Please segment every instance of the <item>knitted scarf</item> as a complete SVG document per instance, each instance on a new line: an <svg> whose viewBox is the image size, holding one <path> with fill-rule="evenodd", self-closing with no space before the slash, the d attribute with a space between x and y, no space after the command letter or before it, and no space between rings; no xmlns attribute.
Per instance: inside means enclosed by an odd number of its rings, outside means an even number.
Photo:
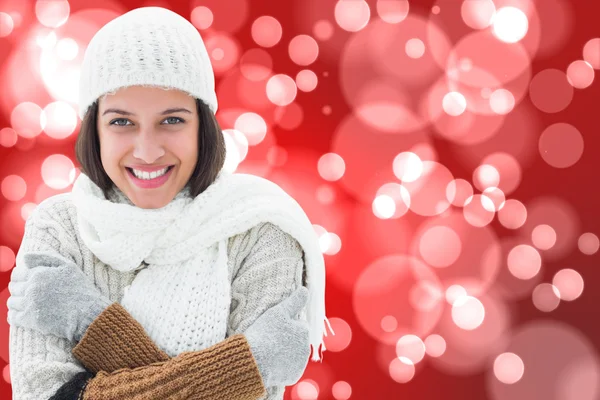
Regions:
<svg viewBox="0 0 600 400"><path fill-rule="evenodd" d="M148 266L139 272L124 295L122 304L144 327L155 343L171 356L187 351L200 350L224 339L230 302L230 283L227 271L227 241L229 237L242 233L262 222L271 222L296 239L303 249L309 295L307 312L313 361L322 360L320 352L326 350L322 335L327 336L325 310L325 274L324 261L316 232L301 206L278 185L258 176L228 172L222 169L215 181L202 193L192 199L186 186L170 203L160 209L145 209L137 207L128 200L122 203L107 200L98 186L82 173L77 177L72 190L72 199L77 211L78 229L85 244L99 260L119 271L133 271ZM194 315L195 309L182 307L180 313L196 324L183 327L170 325L183 319L172 319L173 310L165 310L165 314L144 319L152 305L153 294L162 293L163 302L166 297L187 299L200 296L205 296L197 300L211 308L206 315ZM186 347L176 346L181 340L176 335L183 334L197 338L195 343Z"/></svg>

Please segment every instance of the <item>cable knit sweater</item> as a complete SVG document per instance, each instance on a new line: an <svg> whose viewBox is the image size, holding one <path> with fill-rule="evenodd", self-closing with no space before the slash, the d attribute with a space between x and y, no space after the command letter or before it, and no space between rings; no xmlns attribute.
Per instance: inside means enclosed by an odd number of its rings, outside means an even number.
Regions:
<svg viewBox="0 0 600 400"><path fill-rule="evenodd" d="M226 337L230 337L245 330L266 310L283 300L302 284L304 268L302 249L296 240L271 223L262 223L243 233L232 237L228 240L228 270L232 299ZM64 193L47 199L38 205L27 220L20 251L50 250L72 259L110 300L120 302L126 289L132 282L138 271L120 272L101 262L83 243L77 229L76 211L70 199L71 193ZM19 327L10 326L10 369L14 400L48 399L66 382L85 369L71 352L77 343ZM263 399L269 400L282 399L285 387L269 387ZM264 268L268 265L277 268Z"/></svg>

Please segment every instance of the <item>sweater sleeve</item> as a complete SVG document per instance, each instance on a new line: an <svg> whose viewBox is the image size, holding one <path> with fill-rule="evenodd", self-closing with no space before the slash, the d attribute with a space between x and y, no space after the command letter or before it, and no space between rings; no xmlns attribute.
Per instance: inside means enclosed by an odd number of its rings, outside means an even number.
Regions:
<svg viewBox="0 0 600 400"><path fill-rule="evenodd" d="M9 356L11 381L14 400L47 399L62 385L84 369L71 353L74 343L66 339L50 335L44 335L36 331L16 326L10 326L9 335ZM55 218L41 203L31 214L25 224L24 234L17 256L17 262L12 274L19 274L25 268L29 268L22 261L22 256L29 251L52 251L76 262L81 259L75 240L64 227L59 218Z"/></svg>
<svg viewBox="0 0 600 400"><path fill-rule="evenodd" d="M233 271L233 276L231 289L232 299L227 335L230 336L245 332L247 328L253 324L259 316L291 295L296 289L305 284L305 272L302 247L294 238L272 223L267 222L258 225L250 230L244 235L237 237L230 243L230 247L239 247L239 251L230 253L236 254L237 259L233 260L238 267ZM261 398L269 400L282 399L285 389L283 385L268 387L266 396ZM301 320L306 320L306 311L301 314ZM297 371L296 376L300 376L303 371Z"/></svg>

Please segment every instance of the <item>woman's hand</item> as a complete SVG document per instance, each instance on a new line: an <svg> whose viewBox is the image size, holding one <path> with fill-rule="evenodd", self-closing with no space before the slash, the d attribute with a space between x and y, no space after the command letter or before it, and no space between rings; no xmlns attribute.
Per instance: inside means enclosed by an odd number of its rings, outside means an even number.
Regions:
<svg viewBox="0 0 600 400"><path fill-rule="evenodd" d="M50 334L71 340L79 341L91 323L103 310L113 303L99 291L86 277L81 269L73 262L59 255L49 252L30 252L23 257L25 265L16 267L12 274L9 289L11 295L7 302L9 324L35 330L44 334Z"/></svg>
<svg viewBox="0 0 600 400"><path fill-rule="evenodd" d="M280 303L264 312L244 333L248 342L259 369L265 387L285 385L293 385L302 377L310 356L310 348L308 322L298 319L298 315L306 304L308 299L308 288L301 286L287 298Z"/></svg>

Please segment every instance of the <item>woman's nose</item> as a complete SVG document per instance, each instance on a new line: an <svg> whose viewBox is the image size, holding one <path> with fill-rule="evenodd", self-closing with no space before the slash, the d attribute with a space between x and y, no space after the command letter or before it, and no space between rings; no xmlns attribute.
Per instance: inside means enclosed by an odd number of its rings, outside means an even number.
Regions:
<svg viewBox="0 0 600 400"><path fill-rule="evenodd" d="M158 139L158 138L154 133L149 131L140 132L140 134L136 137L134 152L133 156L139 159L144 161L149 164L151 164L165 154L165 151L162 143Z"/></svg>

